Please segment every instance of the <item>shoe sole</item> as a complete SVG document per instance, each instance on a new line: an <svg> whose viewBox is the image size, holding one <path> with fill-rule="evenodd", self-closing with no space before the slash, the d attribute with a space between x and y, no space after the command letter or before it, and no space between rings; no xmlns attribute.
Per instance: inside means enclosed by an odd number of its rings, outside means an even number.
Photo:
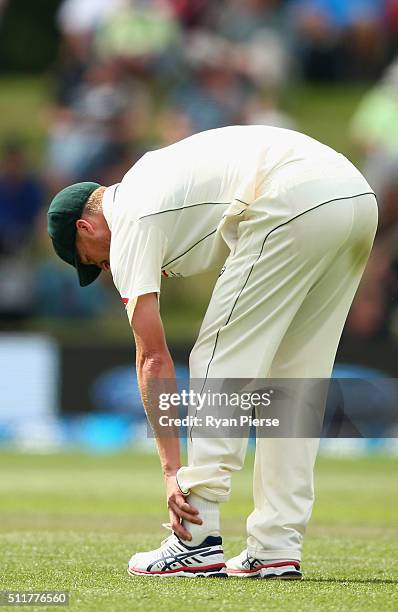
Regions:
<svg viewBox="0 0 398 612"><path fill-rule="evenodd" d="M197 568L193 568L189 570L173 570L166 572L150 572L136 568L127 567L127 573L131 576L139 576L165 578L169 577L200 578L228 578L228 575L225 570L225 566L218 566L203 570Z"/></svg>
<svg viewBox="0 0 398 612"><path fill-rule="evenodd" d="M240 578L253 579L276 580L299 580L303 579L302 574L296 574L274 575L268 575L262 576L260 572L254 572L248 573L239 571L235 572L227 571L227 576L233 578L233 577Z"/></svg>
<svg viewBox="0 0 398 612"><path fill-rule="evenodd" d="M268 580L302 580L302 573L291 565L287 567L285 564L285 568L276 566L268 566L260 567L254 570L249 571L229 568L227 566L226 571L228 576L242 578L258 578Z"/></svg>
<svg viewBox="0 0 398 612"><path fill-rule="evenodd" d="M240 578L253 579L276 580L300 580L303 578L301 574L300 575L296 574L280 575L279 576L273 575L261 576L261 572L250 573L234 572L226 571L227 575L232 578L235 577Z"/></svg>
<svg viewBox="0 0 398 612"><path fill-rule="evenodd" d="M244 572L246 571L238 570L228 570L227 568L226 573L227 573L229 577L246 578L254 579L260 577L260 571Z"/></svg>
<svg viewBox="0 0 398 612"><path fill-rule="evenodd" d="M260 576L261 579L266 580L299 580L303 579L302 574L295 574L291 573L293 574L276 575L272 575Z"/></svg>

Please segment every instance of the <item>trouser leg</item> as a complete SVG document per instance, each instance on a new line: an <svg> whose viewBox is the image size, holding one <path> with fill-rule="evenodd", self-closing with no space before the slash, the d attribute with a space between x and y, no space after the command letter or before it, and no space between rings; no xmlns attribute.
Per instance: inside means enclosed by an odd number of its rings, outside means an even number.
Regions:
<svg viewBox="0 0 398 612"><path fill-rule="evenodd" d="M266 377L270 372L271 366L285 336L301 307L307 299L306 308L296 322L300 322L307 315L314 314L311 309L325 309L321 297L333 301L334 287L322 285L323 293L313 288L321 284L323 276L352 233L353 215L353 200L346 202L335 202L315 211L311 211L267 234L264 230L262 219L250 219L241 223L237 250L229 259L224 273L218 279L196 344L192 352L190 361L191 377L208 381L212 379ZM198 436L194 427L188 445L189 465L178 470L178 481L183 490L191 490L209 500L225 501L229 498L231 473L242 468L247 442L246 438L223 437L205 438ZM356 281L350 281L350 287L344 294L347 307L340 309L341 328L363 269L365 257L362 253L360 258L355 258ZM369 228L365 225L363 229L367 254L370 247ZM327 340L337 345L342 329L337 329ZM317 376L316 369L312 369L310 358L305 376ZM335 348L329 348L328 364L334 360ZM315 297L310 300L311 291ZM265 467L265 459L261 463Z"/></svg>
<svg viewBox="0 0 398 612"><path fill-rule="evenodd" d="M348 312L367 262L373 239L376 223L376 211L371 202L367 205L359 200L353 203L354 222L352 231L345 244L306 297L288 329L274 358L269 374L270 378L330 378L339 341ZM253 486L255 509L248 519L248 550L253 556L264 559L287 558L300 559L302 542L305 529L311 514L314 497L313 470L318 447L318 440L314 438L294 438L276 439L257 437Z"/></svg>
<svg viewBox="0 0 398 612"><path fill-rule="evenodd" d="M274 355L284 335L306 294L310 280L299 281L300 270L304 267L297 257L291 257L290 250L294 237L287 226L270 236L265 247L264 237L265 233L258 220L241 222L237 251L228 260L224 272L218 279L196 343L190 357L190 375L195 381L202 380L206 387L212 387L212 381L224 379L264 377L270 366ZM201 437L198 429L193 428L188 439L188 466L181 468L178 473L178 482L183 491L191 490L207 499L215 501L227 501L230 495L231 473L242 468L247 445L247 437L224 436L209 438Z"/></svg>

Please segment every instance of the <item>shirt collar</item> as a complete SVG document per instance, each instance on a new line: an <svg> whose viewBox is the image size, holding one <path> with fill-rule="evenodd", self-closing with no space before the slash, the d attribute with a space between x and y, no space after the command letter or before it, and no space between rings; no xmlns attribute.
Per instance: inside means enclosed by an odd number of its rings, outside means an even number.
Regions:
<svg viewBox="0 0 398 612"><path fill-rule="evenodd" d="M112 230L112 225L113 209L115 201L115 197L120 183L107 187L104 193L102 203L102 209L105 219L110 230Z"/></svg>

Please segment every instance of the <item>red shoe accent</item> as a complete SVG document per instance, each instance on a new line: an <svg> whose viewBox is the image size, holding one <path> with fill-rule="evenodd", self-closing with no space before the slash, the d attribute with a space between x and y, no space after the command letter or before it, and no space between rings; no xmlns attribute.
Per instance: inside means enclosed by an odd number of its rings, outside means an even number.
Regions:
<svg viewBox="0 0 398 612"><path fill-rule="evenodd" d="M214 569L216 570L224 568L226 564L215 564L211 565L198 567L181 567L173 570L161 571L148 571L136 568L129 568L130 570L138 573L150 575L155 574L169 574L178 572L182 571L187 572L194 572L198 571L198 572L206 570L210 570Z"/></svg>
<svg viewBox="0 0 398 612"><path fill-rule="evenodd" d="M271 567L280 567L289 565L293 565L298 571L300 568L300 563L297 561L282 561L284 562L280 562L265 564L261 565L258 569L261 569Z"/></svg>

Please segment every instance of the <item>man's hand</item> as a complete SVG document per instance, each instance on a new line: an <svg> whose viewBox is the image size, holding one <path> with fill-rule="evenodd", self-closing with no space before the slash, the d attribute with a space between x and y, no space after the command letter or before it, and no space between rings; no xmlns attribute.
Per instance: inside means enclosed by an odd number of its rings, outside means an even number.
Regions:
<svg viewBox="0 0 398 612"><path fill-rule="evenodd" d="M187 502L179 487L175 476L165 476L167 503L169 511L170 521L172 529L180 539L190 541L192 538L191 534L181 524L182 519L200 525L202 524L202 519L199 518L197 510Z"/></svg>

